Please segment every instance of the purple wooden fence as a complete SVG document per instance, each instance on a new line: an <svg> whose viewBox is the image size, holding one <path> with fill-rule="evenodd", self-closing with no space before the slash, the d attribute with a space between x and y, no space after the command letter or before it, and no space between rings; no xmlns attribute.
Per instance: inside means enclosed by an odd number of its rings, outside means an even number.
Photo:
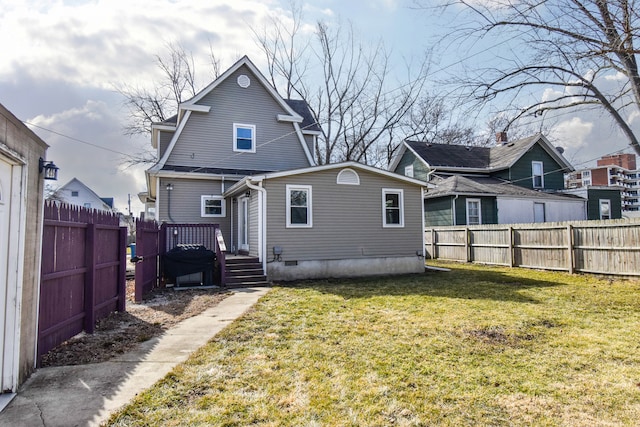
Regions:
<svg viewBox="0 0 640 427"><path fill-rule="evenodd" d="M137 259L135 277L135 302L141 301L144 295L158 285L158 281L162 270L162 256L168 251L181 244L198 244L216 252L219 272L218 280L221 285L225 285L225 257L226 247L218 224L173 224L163 223L160 227L156 221L136 221L136 255Z"/></svg>
<svg viewBox="0 0 640 427"><path fill-rule="evenodd" d="M126 287L126 227L120 227L118 216L110 213L46 201L44 211L44 218L38 338L38 356L43 355L54 347L84 330L89 333L94 332L95 322L114 311L125 311Z"/></svg>
<svg viewBox="0 0 640 427"><path fill-rule="evenodd" d="M135 268L135 301L140 303L145 293L147 293L157 286L159 274L158 273L159 265L158 261L160 256L160 231L158 223L154 221L148 221L136 220L136 256L137 260Z"/></svg>

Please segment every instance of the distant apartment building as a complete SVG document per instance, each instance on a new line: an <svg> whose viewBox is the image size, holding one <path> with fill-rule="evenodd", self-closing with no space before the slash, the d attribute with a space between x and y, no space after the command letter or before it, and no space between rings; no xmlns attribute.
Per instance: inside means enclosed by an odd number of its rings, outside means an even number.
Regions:
<svg viewBox="0 0 640 427"><path fill-rule="evenodd" d="M620 188L621 194L622 212L635 212L640 211L640 171L636 168L636 154L618 154L616 155L604 156L597 161L597 166L592 168L577 170L566 175L565 180L565 185L567 189L573 189L585 187L609 187Z"/></svg>

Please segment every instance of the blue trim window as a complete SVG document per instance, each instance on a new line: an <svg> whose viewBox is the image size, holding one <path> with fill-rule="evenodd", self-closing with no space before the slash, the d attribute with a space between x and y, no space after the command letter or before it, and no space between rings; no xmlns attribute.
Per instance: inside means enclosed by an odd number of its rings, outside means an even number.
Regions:
<svg viewBox="0 0 640 427"><path fill-rule="evenodd" d="M234 143L233 150L239 152L256 152L256 129L255 125L251 125L241 124L234 123L233 127Z"/></svg>

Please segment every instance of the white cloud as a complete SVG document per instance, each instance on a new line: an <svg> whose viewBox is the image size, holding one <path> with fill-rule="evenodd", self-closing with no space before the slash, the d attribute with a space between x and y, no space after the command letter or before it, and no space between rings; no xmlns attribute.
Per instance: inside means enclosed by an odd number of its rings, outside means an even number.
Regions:
<svg viewBox="0 0 640 427"><path fill-rule="evenodd" d="M248 26L257 24L266 16L273 2L250 0L231 2L151 1L99 0L94 2L75 3L71 4L62 1L48 2L17 2L5 8L0 16L0 39L13 41L3 46L3 60L0 64L0 77L13 76L16 69L26 70L33 78L67 81L86 86L110 88L113 82L123 81L134 76L141 81L147 81L157 72L153 62L154 55L162 52L166 43L178 41L194 53L194 58L203 60L199 65L206 66L210 40L216 52L228 65L243 54L259 54L255 44L246 44Z"/></svg>
<svg viewBox="0 0 640 427"><path fill-rule="evenodd" d="M558 123L554 128L553 133L554 139L560 140L565 149L569 148L575 150L585 146L594 126L594 123L584 121L579 117L575 117Z"/></svg>

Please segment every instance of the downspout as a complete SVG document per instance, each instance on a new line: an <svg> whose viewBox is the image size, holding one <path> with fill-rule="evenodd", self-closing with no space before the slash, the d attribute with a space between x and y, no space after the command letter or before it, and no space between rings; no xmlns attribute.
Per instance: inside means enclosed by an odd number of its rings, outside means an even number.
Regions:
<svg viewBox="0 0 640 427"><path fill-rule="evenodd" d="M456 201L460 195L456 194L452 200L452 225L455 226L457 225L456 220Z"/></svg>
<svg viewBox="0 0 640 427"><path fill-rule="evenodd" d="M260 192L261 196L258 200L259 221L258 225L259 231L259 240L260 254L259 258L261 259L263 267L263 272L266 277L267 273L267 258L266 253L267 253L266 230L266 206L267 194L266 190L262 185L262 181L259 182L257 186L248 180L246 182L247 187Z"/></svg>

